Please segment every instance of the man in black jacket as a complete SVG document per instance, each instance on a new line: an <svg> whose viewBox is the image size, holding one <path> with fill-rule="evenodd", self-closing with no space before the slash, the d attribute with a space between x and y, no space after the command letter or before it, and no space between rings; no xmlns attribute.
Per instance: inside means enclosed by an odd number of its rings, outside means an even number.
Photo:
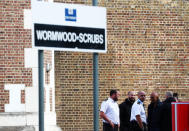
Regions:
<svg viewBox="0 0 189 131"><path fill-rule="evenodd" d="M163 104L161 110L161 114L160 118L161 120L161 131L172 131L172 117L171 104L172 102L176 102L176 101L173 97L173 93L171 92L166 92L166 99L167 100L163 101Z"/></svg>
<svg viewBox="0 0 189 131"><path fill-rule="evenodd" d="M148 116L147 120L148 126L148 131L160 131L160 120L161 122L160 118L161 108L162 103L160 102L158 94L154 92L152 92L150 96L151 103L150 104L148 107Z"/></svg>
<svg viewBox="0 0 189 131"><path fill-rule="evenodd" d="M135 101L135 93L133 91L129 91L128 93L128 97L127 100L126 98L124 102L119 105L120 111L120 131L131 131L129 130L130 128L130 122L131 110L132 106Z"/></svg>

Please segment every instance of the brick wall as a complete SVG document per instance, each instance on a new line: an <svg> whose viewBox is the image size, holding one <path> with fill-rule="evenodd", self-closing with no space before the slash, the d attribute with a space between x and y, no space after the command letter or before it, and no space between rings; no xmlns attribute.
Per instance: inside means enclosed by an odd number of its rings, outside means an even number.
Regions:
<svg viewBox="0 0 189 131"><path fill-rule="evenodd" d="M99 0L99 6L107 7L108 51L106 54L99 54L99 106L103 99L107 98L110 89L115 88L120 90L121 96L119 103L125 99L125 93L131 90L137 91L142 90L147 91L147 103L149 103L149 94L153 91L157 91L160 95L161 100L164 100L164 95L166 91L178 92L181 101L189 101L189 42L189 1L156 0L152 1L146 0L140 0L136 1L128 0ZM56 96L56 108L58 125L65 131L93 131L93 105L92 62L92 53L87 53L55 52ZM91 1L86 0L72 1L67 0L66 3L73 3L91 5ZM62 0L56 0L56 2L66 2Z"/></svg>
<svg viewBox="0 0 189 131"><path fill-rule="evenodd" d="M26 87L32 87L32 69L30 68L25 68L24 65L24 49L27 48L32 48L31 37L31 29L24 29L24 9L30 9L31 7L31 1L29 0L0 0L0 112L5 112L4 105L9 103L9 91L4 90L4 85L7 84L25 84ZM51 51L45 51L44 54L44 65L45 69L48 62L52 67L52 61L51 63L52 56ZM25 104L25 92L24 89L21 93L21 102ZM50 78L49 74L45 71L45 78L46 84L49 84ZM52 103L52 96L51 98L51 105ZM52 90L51 92L51 97L52 95Z"/></svg>
<svg viewBox="0 0 189 131"><path fill-rule="evenodd" d="M24 22L23 9L27 9L30 8L30 1L28 0L21 0L17 1L9 0L1 0L0 3L0 93L0 112L4 112L4 104L8 104L9 102L9 92L4 90L4 85L7 84L24 84L27 86L32 86L32 74L31 69L28 69L24 68L24 48L31 48L31 33L29 30L25 30L23 20ZM25 94L23 90L22 92L22 103L24 103L24 98Z"/></svg>

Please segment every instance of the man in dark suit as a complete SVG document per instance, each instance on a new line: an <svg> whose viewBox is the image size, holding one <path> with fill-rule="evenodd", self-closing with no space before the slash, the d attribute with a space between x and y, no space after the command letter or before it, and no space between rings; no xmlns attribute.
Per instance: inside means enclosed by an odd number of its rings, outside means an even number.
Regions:
<svg viewBox="0 0 189 131"><path fill-rule="evenodd" d="M148 131L160 131L160 120L161 122L160 118L160 114L161 108L162 103L160 102L158 94L154 92L152 92L150 96L151 103L150 104L148 107L148 116L147 120L148 126Z"/></svg>
<svg viewBox="0 0 189 131"><path fill-rule="evenodd" d="M132 106L135 101L135 93L133 91L129 91L127 95L128 95L128 96L127 100L126 98L124 102L119 105L120 111L120 131L129 131L130 127L130 122L131 110Z"/></svg>
<svg viewBox="0 0 189 131"><path fill-rule="evenodd" d="M172 102L176 102L176 101L173 97L173 93L171 92L166 92L166 100L164 101L163 102L161 109L161 114L160 112L161 116L160 115L161 123L161 131L172 131L172 117L171 104Z"/></svg>

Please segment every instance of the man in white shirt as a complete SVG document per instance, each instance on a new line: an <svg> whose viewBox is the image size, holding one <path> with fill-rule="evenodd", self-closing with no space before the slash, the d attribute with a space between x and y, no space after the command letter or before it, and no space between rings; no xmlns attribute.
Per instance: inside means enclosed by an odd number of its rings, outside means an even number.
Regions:
<svg viewBox="0 0 189 131"><path fill-rule="evenodd" d="M110 97L106 100L102 102L100 112L100 116L103 120L103 131L118 131L119 126L120 122L119 117L119 107L117 103L119 96L120 95L118 91L116 90L111 90L110 93Z"/></svg>
<svg viewBox="0 0 189 131"><path fill-rule="evenodd" d="M146 131L146 116L144 107L143 103L145 100L146 93L144 91L140 91L139 93L138 91L138 100L136 101L135 102L132 107L131 112L131 119L130 119L131 121L132 131Z"/></svg>

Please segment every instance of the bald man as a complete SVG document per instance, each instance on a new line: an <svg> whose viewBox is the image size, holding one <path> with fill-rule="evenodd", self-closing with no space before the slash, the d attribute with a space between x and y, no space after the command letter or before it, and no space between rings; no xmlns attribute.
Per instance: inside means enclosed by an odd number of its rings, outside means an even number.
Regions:
<svg viewBox="0 0 189 131"><path fill-rule="evenodd" d="M131 112L131 108L133 104L135 101L135 92L133 91L129 91L127 95L128 95L128 99L127 97L124 102L119 105L120 111L120 131L130 131L130 127L131 125L130 120Z"/></svg>
<svg viewBox="0 0 189 131"><path fill-rule="evenodd" d="M146 93L143 91L139 91L138 94L138 100L134 102L134 103L131 110L131 120L130 118L131 123L132 131L144 131L148 130L146 128L146 116L144 107L143 102L145 101Z"/></svg>
<svg viewBox="0 0 189 131"><path fill-rule="evenodd" d="M162 104L159 99L158 93L154 92L152 92L150 96L151 103L150 104L148 107L148 116L147 120L148 126L148 131L160 131L160 116L161 106Z"/></svg>

